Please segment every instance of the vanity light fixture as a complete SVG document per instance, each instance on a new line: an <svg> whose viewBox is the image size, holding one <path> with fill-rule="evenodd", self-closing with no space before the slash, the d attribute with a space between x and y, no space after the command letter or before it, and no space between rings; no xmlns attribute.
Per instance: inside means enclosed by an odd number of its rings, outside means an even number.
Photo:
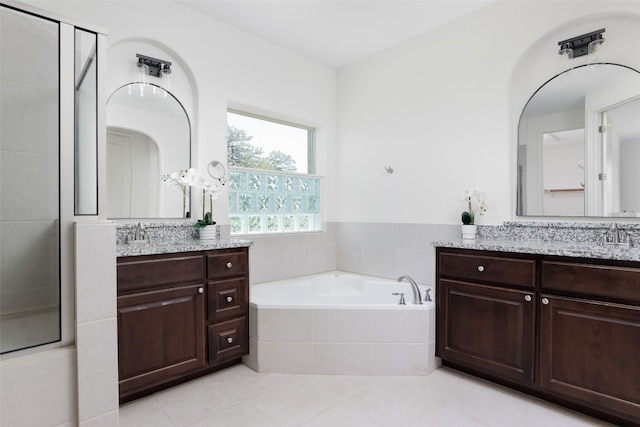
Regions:
<svg viewBox="0 0 640 427"><path fill-rule="evenodd" d="M160 86L152 85L152 95L155 96L160 92L165 99L171 86L171 80L170 76L172 72L171 68L172 62L155 58L136 53L137 60L136 65L136 74L135 79L139 84L140 96L144 98L146 88L148 88L149 76L160 78L162 82L161 86L166 90L162 91Z"/></svg>
<svg viewBox="0 0 640 427"><path fill-rule="evenodd" d="M171 73L172 72L171 67L172 63L168 61L154 58L139 54L135 54L138 59L137 66L141 73L145 73L152 76L160 78Z"/></svg>
<svg viewBox="0 0 640 427"><path fill-rule="evenodd" d="M591 62L599 62L600 60L602 46L605 40L602 33L606 32L604 28L599 30L584 34L579 36L557 42L561 49L558 52L561 57L560 63L563 68L569 68L569 63L573 58L577 58L588 54Z"/></svg>

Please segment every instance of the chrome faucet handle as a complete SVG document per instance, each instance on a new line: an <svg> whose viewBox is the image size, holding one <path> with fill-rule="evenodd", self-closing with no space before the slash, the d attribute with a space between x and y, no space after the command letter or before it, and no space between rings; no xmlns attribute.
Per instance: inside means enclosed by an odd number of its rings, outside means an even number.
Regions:
<svg viewBox="0 0 640 427"><path fill-rule="evenodd" d="M394 296L400 296L400 298L398 304L401 305L406 305L405 299L404 297L404 293L400 293L396 292L391 294Z"/></svg>
<svg viewBox="0 0 640 427"><path fill-rule="evenodd" d="M431 288L427 288L425 292L425 297L424 301L428 302L432 302L432 298L430 294L431 290Z"/></svg>

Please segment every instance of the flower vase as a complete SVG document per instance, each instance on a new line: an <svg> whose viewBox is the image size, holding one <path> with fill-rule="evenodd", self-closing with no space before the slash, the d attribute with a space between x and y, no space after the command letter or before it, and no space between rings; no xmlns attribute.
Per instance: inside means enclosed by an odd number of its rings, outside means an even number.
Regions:
<svg viewBox="0 0 640 427"><path fill-rule="evenodd" d="M199 230L199 236L200 240L206 241L210 241L218 239L220 235L219 225L209 225L207 226L201 227L197 230Z"/></svg>
<svg viewBox="0 0 640 427"><path fill-rule="evenodd" d="M463 223L462 228L462 239L467 240L474 240L476 237L477 230L477 226L475 225L464 225Z"/></svg>

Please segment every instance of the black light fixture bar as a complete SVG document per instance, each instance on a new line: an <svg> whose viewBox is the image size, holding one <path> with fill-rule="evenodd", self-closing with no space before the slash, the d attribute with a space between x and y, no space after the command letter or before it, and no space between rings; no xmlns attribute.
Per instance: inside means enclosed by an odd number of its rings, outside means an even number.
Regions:
<svg viewBox="0 0 640 427"><path fill-rule="evenodd" d="M139 54L135 54L138 59L138 66L147 65L149 69L149 75L157 77L161 77L162 74L171 74L171 67L172 63L168 61L154 58Z"/></svg>
<svg viewBox="0 0 640 427"><path fill-rule="evenodd" d="M588 46L592 41L604 38L601 33L605 33L605 28L599 30L588 33L569 39L558 42L558 44L560 47L560 51L564 49L569 49L573 50L573 58L574 58L586 55L588 52Z"/></svg>

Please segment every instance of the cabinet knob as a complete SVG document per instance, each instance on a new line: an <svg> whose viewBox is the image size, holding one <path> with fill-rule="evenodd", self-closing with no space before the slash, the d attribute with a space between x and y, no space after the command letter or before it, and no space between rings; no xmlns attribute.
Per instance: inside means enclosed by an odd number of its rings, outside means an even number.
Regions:
<svg viewBox="0 0 640 427"><path fill-rule="evenodd" d="M229 269L233 267L233 264L231 262L227 262L226 264L226 268Z"/></svg>
<svg viewBox="0 0 640 427"><path fill-rule="evenodd" d="M542 298L542 304L547 305L549 304L549 299L547 298Z"/></svg>
<svg viewBox="0 0 640 427"><path fill-rule="evenodd" d="M198 289L198 293L200 294L204 293L204 289L203 287L199 287Z"/></svg>
<svg viewBox="0 0 640 427"><path fill-rule="evenodd" d="M231 296L227 296L226 299L227 303L229 303L233 302L233 298Z"/></svg>
<svg viewBox="0 0 640 427"><path fill-rule="evenodd" d="M483 272L484 270L484 266L481 265L480 264L477 268L479 272Z"/></svg>
<svg viewBox="0 0 640 427"><path fill-rule="evenodd" d="M234 339L231 337L227 337L226 341L230 344L234 342Z"/></svg>
<svg viewBox="0 0 640 427"><path fill-rule="evenodd" d="M524 299L526 302L530 302L532 299L533 298L529 295L525 295Z"/></svg>

